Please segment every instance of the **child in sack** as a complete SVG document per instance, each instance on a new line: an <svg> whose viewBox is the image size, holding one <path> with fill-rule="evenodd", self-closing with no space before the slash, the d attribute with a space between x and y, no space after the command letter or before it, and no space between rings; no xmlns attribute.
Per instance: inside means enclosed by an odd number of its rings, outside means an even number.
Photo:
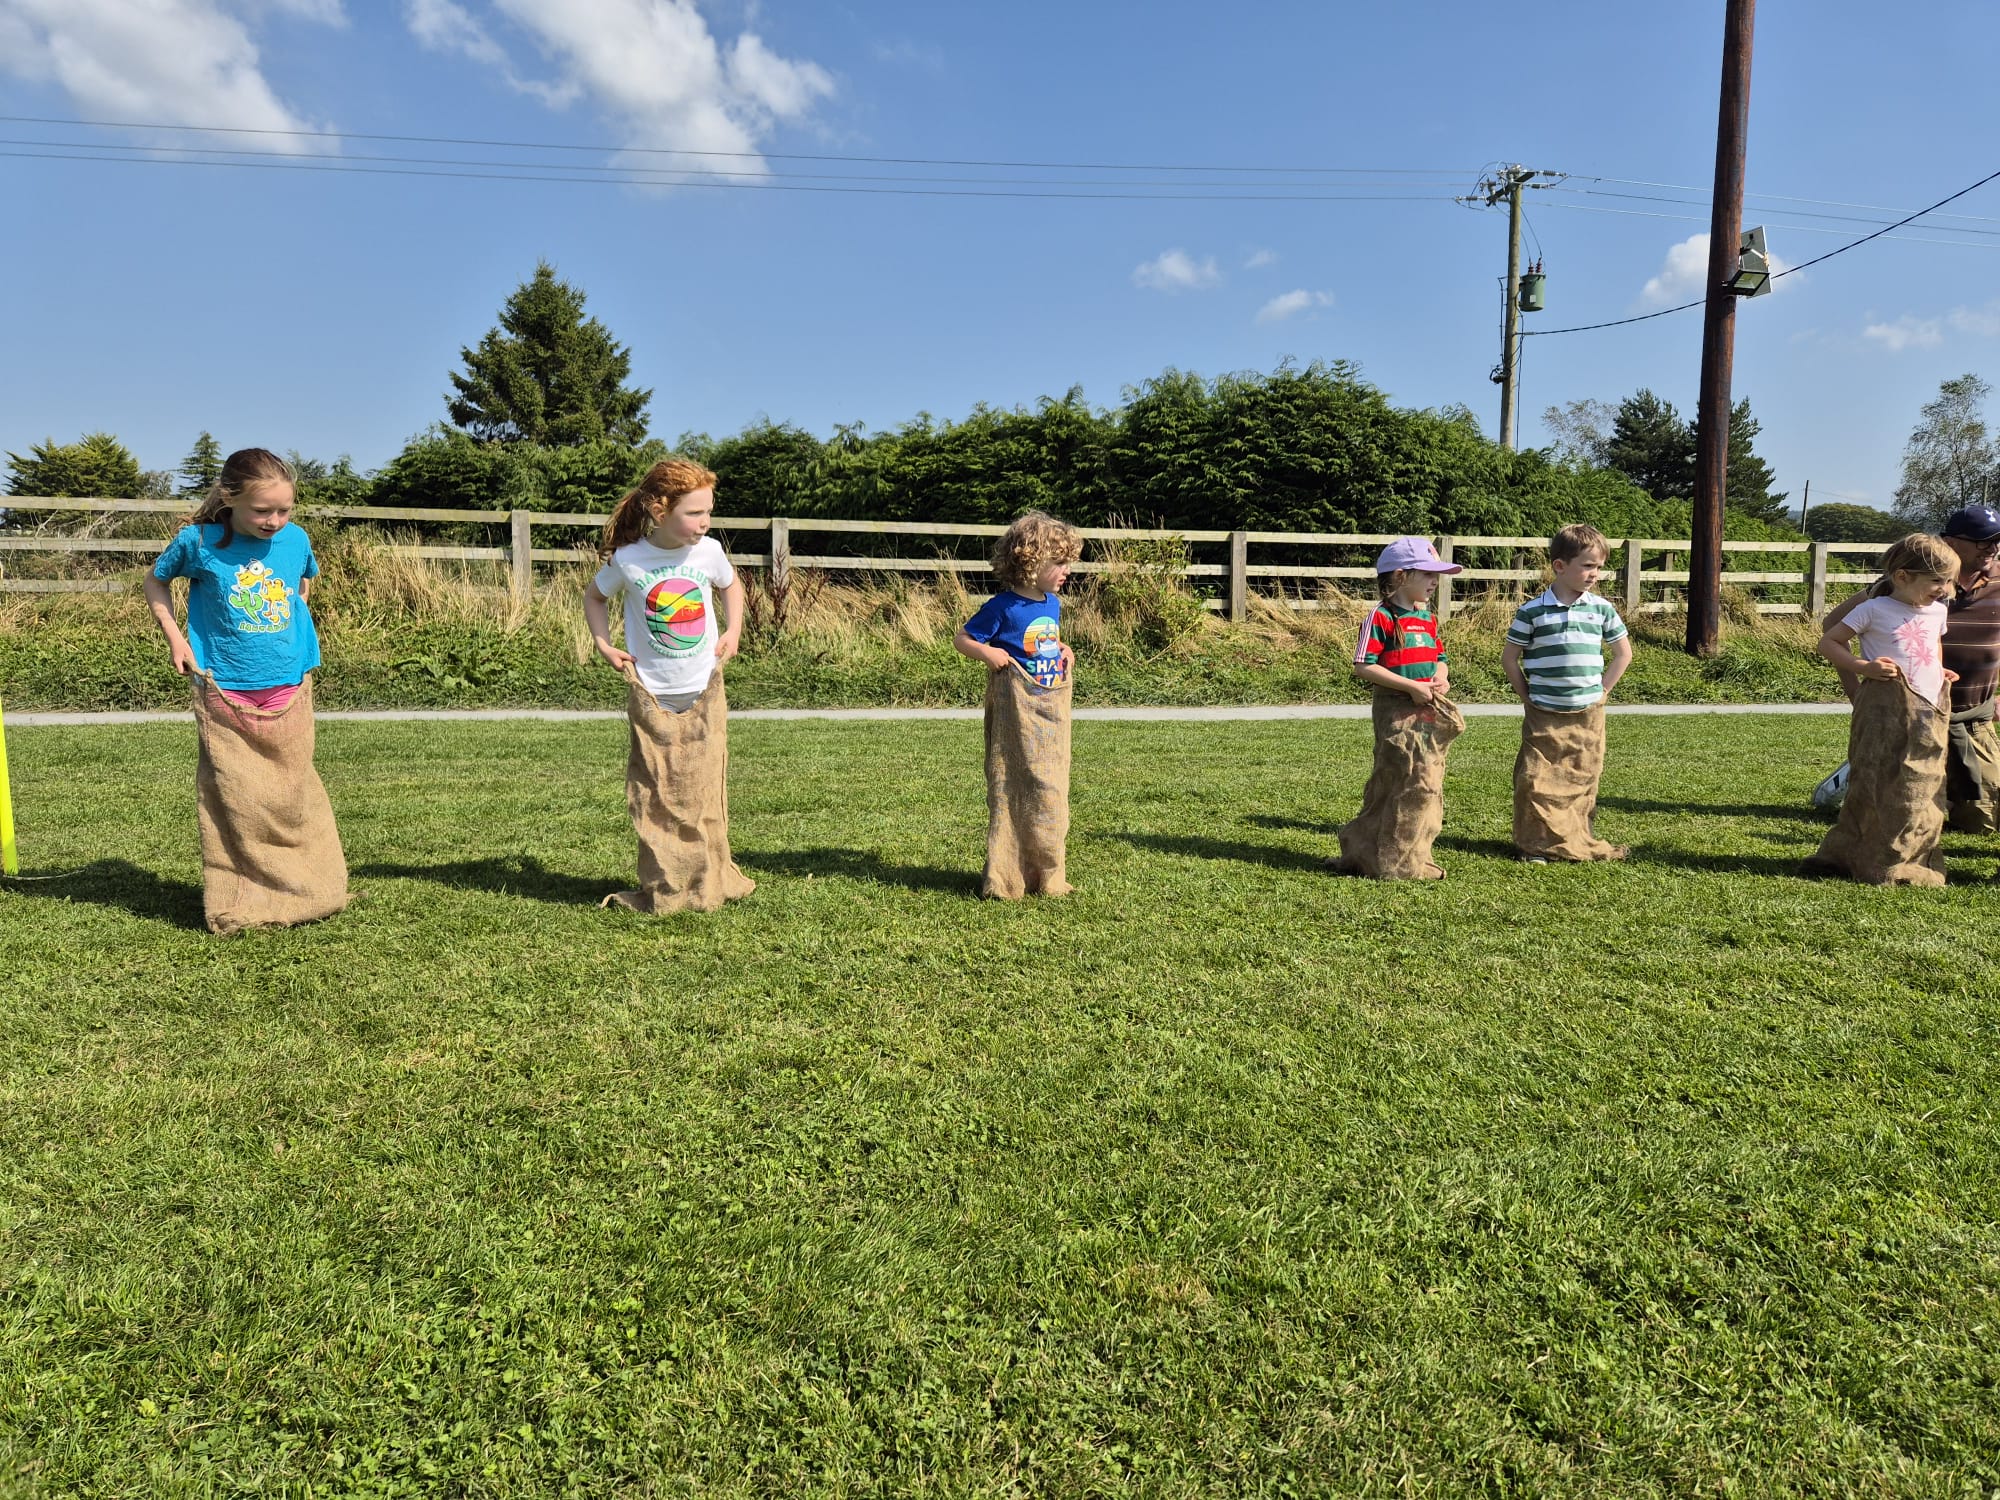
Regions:
<svg viewBox="0 0 2000 1500"><path fill-rule="evenodd" d="M1621 860L1628 851L1595 836L1593 824L1605 752L1605 702L1631 661L1632 646L1625 626L1610 602L1590 591L1608 562L1609 542L1596 528L1579 523L1559 530L1550 543L1551 587L1519 607L1507 630L1501 666L1524 706L1522 740L1514 775L1513 843L1528 862Z"/></svg>
<svg viewBox="0 0 2000 1500"><path fill-rule="evenodd" d="M988 667L985 726L989 819L987 856L981 894L998 899L1017 899L1028 894L1062 895L1072 891L1065 871L1071 750L1072 649L1061 640L1059 591L1082 550L1077 531L1044 511L1031 511L1014 520L997 544L991 564L1002 588L977 611L953 639L956 650Z"/></svg>
<svg viewBox="0 0 2000 1500"><path fill-rule="evenodd" d="M1915 533L1893 544L1884 558L1882 577L1870 595L1828 626L1817 648L1840 672L1853 704L1848 755L1850 773L1838 820L1801 872L1813 876L1834 875L1874 884L1944 885L1945 867L1939 844L1947 816L1946 781L1950 711L1948 688L1957 675L1944 668L1941 642L1960 565L1958 554L1939 538Z"/></svg>
<svg viewBox="0 0 2000 1500"><path fill-rule="evenodd" d="M311 675L321 662L317 636L307 600L318 565L308 536L291 518L295 503L295 479L287 463L266 449L246 449L229 454L215 483L144 579L144 593L179 673L193 678L199 749L197 783L206 924L215 933L309 921L337 912L350 901L345 860L329 800L313 763L315 739ZM189 579L186 635L177 624L170 584L176 577Z"/></svg>
<svg viewBox="0 0 2000 1500"><path fill-rule="evenodd" d="M1374 762L1358 815L1338 830L1341 853L1334 866L1338 872L1384 879L1443 879L1446 872L1430 858L1442 822L1445 761L1449 745L1464 729L1463 717L1449 699L1448 662L1429 602L1439 576L1459 573L1462 567L1442 561L1428 539L1403 536L1381 551L1376 564L1380 602L1363 623L1354 660L1354 676L1373 685Z"/></svg>
<svg viewBox="0 0 2000 1500"><path fill-rule="evenodd" d="M727 704L720 667L738 653L744 616L744 587L720 545L708 535L713 520L716 474L687 460L674 459L655 464L615 508L599 544L602 566L585 591L585 615L597 650L628 682L627 806L639 839L639 888L608 896L604 902L651 914L687 909L712 910L755 889L731 858L727 824ZM623 650L609 639L609 599L623 592ZM728 615L726 628L718 628L717 605Z"/></svg>

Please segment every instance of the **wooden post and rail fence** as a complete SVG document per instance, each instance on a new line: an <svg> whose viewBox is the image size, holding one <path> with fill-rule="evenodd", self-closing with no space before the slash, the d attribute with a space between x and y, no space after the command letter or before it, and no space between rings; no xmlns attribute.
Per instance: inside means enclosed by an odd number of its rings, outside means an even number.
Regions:
<svg viewBox="0 0 2000 1500"><path fill-rule="evenodd" d="M1317 601L1284 592L1285 586L1356 585L1355 593L1372 593L1372 560L1342 565L1251 561L1251 549L1374 549L1394 539L1392 534L1341 534L1232 530L1081 527L1086 542L1111 543L1176 539L1190 547L1222 548L1223 561L1186 563L1180 575L1206 594L1208 608L1242 621L1258 583L1295 608L1314 608ZM794 539L811 536L927 539L934 550L945 540L999 537L1001 526L780 517L765 519L717 518L714 529L729 535L764 533L762 552L728 548L737 565L769 570L775 584L797 570L856 573L985 574L986 560L951 556L876 556L794 552ZM395 554L440 562L505 564L513 598L524 602L533 591L536 563L577 565L590 555L580 547L536 547L536 528L597 531L607 519L602 513L329 506L300 508L301 522L421 523L506 527L507 545L466 546L403 542L385 543ZM125 592L137 586L130 578L52 579L9 577L5 562L11 554L128 554L150 560L167 539L65 535L14 529L21 516L52 512L115 515L181 514L184 502L0 496L0 593ZM1881 554L1880 544L1748 541L1723 543L1725 553L1757 560L1788 555L1804 565L1794 570L1725 572L1723 583L1745 589L1802 585L1805 599L1757 603L1760 613L1821 615L1830 591L1872 582L1872 572L1832 571L1841 559ZM1601 585L1627 615L1676 611L1684 606L1676 597L1648 597L1648 592L1686 587L1688 568L1659 566L1689 553L1686 539L1615 539ZM1466 584L1522 588L1543 578L1540 555L1524 566L1518 553L1540 554L1544 537L1444 535L1432 538L1445 561L1463 561L1481 552L1508 553L1511 566L1467 565L1463 573L1441 577L1437 600L1441 618L1465 604ZM1100 573L1118 564L1085 558L1075 571Z"/></svg>

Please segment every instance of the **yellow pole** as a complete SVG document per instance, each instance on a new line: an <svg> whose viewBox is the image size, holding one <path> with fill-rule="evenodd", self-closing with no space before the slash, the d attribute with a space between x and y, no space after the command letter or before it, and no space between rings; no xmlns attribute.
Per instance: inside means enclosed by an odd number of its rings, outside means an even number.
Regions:
<svg viewBox="0 0 2000 1500"><path fill-rule="evenodd" d="M4 728L4 712L0 712L0 873L11 876L19 874L19 866L11 801Z"/></svg>

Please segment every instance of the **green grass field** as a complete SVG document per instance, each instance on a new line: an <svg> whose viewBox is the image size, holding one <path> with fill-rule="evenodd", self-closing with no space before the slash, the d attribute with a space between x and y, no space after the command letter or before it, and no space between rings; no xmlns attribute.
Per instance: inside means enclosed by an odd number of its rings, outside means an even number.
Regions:
<svg viewBox="0 0 2000 1500"><path fill-rule="evenodd" d="M631 871L620 724L324 724L320 756L363 900L320 927L217 941L200 932L190 728L17 730L10 743L28 869L79 875L0 889L0 1491L25 1495L1500 1495L1985 1496L2000 1485L2000 1161L1993 1141L2000 1030L1991 939L2000 841L1951 840L1952 888L1882 892L1791 877L1822 831L1803 800L1841 751L1840 718L1614 719L1600 828L1635 851L1626 867L1525 867L1505 857L1513 725L1478 719L1454 751L1441 887L1387 887L1329 877L1319 866L1367 771L1365 723L1078 725L1072 899L999 908L972 899L984 827L976 723L739 724L734 742L735 847L760 889L722 914L652 919L594 909Z"/></svg>

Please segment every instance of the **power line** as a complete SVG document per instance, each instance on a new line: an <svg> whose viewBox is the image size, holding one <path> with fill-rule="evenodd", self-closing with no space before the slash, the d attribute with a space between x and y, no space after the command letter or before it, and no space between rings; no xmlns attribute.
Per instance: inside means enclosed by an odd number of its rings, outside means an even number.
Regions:
<svg viewBox="0 0 2000 1500"><path fill-rule="evenodd" d="M1297 167L1083 162L1056 162L949 159L743 151L479 139L316 130L179 125L0 115L0 123L72 126L107 129L274 136L304 139L341 140L578 152L807 161L836 163L1036 170L1091 170L1148 172L1210 171L1251 174L1435 176L1463 180L1464 168Z"/></svg>
<svg viewBox="0 0 2000 1500"><path fill-rule="evenodd" d="M1580 176L1572 173L1569 180L1590 183L1611 183L1626 186L1646 187L1697 194L1699 203L1707 204L1708 190L1697 186L1603 176ZM1746 198L1770 201L1811 204L1823 207L1850 208L1893 214L1902 212L1895 207L1767 193L1746 193ZM2000 217L1952 214L1939 217L2000 224ZM1570 191L1589 191L1585 189L1566 189Z"/></svg>
<svg viewBox="0 0 2000 1500"><path fill-rule="evenodd" d="M1693 207L1705 206L1705 200L1664 197L1656 194L1630 193L1603 193L1591 189L1556 186L1553 191L1634 201L1658 202ZM1888 221L1855 215L1818 212L1802 209L1783 210L1798 217L1862 224L1882 224ZM1955 234L2000 238L2000 230L1938 225L1939 230ZM1979 222L2000 223L2000 220L1987 219ZM1970 216L1945 216L1955 218L1966 218ZM1883 210L1894 214L1898 210Z"/></svg>
<svg viewBox="0 0 2000 1500"><path fill-rule="evenodd" d="M1823 263L1881 237L1985 186L2000 179L2000 170L1995 172L1906 217L1812 259L1778 272L1771 277L1773 281ZM1644 315L1600 323L1559 329L1526 331L1521 337L1544 336L1594 330L1647 320L1704 305L1707 297Z"/></svg>
<svg viewBox="0 0 2000 1500"><path fill-rule="evenodd" d="M813 185L792 181L719 181L692 179L676 174L587 177L559 173L487 172L377 166L342 166L335 162L290 159L281 161L225 161L0 149L0 158L104 162L137 165L322 172L349 175L387 175L484 181L525 181L597 186L647 186L867 195L1098 201L1321 202L1451 202L1449 194L1135 192L1066 192Z"/></svg>
<svg viewBox="0 0 2000 1500"><path fill-rule="evenodd" d="M1543 206L1567 210L1609 215L1642 217L1673 222L1708 223L1707 216L1667 213L1615 208L1558 201L1547 202ZM1896 234L1888 237L1902 243L1925 244L1984 250L2000 249L2000 245L1991 244L1977 240L1946 239ZM1774 222L1768 227L1790 233L1832 235L1842 234L1842 230L1820 225L1806 225Z"/></svg>
<svg viewBox="0 0 2000 1500"><path fill-rule="evenodd" d="M739 179L747 186L778 180L1015 186L1104 187L1241 188L1266 185L1215 180L1171 180L1153 184L1101 178L1025 178L828 173L763 172L704 167L646 169L588 164L556 166L550 163L343 153L333 160L342 163L360 162L404 165L560 171L565 174L615 174L620 180L677 183L703 178ZM121 153L108 159L150 162L159 159L149 153L158 148L115 146L76 140L44 140L0 137L0 147L35 148ZM246 148L173 147L177 151L208 158L275 158L290 162L320 160L327 158L303 158L295 152ZM1308 189L1340 185L1290 182L1270 186ZM1364 186L1428 188L1430 183L1369 183ZM219 160L202 164L221 165L250 164Z"/></svg>

